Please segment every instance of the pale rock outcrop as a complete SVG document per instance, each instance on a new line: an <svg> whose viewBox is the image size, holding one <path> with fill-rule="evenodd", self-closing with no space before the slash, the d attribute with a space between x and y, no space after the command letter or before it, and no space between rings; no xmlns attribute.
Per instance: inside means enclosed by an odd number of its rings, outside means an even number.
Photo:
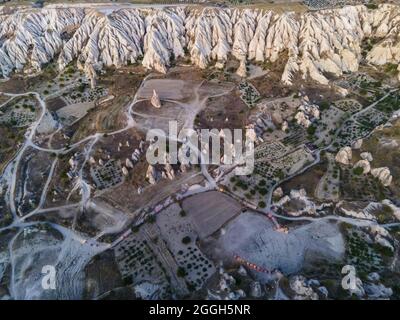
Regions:
<svg viewBox="0 0 400 320"><path fill-rule="evenodd" d="M135 162L137 162L138 161L141 154L142 153L138 150L140 149L135 149L131 156L131 159Z"/></svg>
<svg viewBox="0 0 400 320"><path fill-rule="evenodd" d="M245 10L234 10L232 15L231 20L236 21L233 26L233 36L234 38L232 46L232 55L239 60L245 64L247 55L248 55L250 41L253 39L255 31L257 24L257 20L259 16L259 10L243 9Z"/></svg>
<svg viewBox="0 0 400 320"><path fill-rule="evenodd" d="M128 158L126 158L125 162L125 166L128 168L133 168L133 165L132 161Z"/></svg>
<svg viewBox="0 0 400 320"><path fill-rule="evenodd" d="M152 106L156 108L161 108L161 102L159 97L156 91L157 90L153 90L153 94L150 101L151 101Z"/></svg>
<svg viewBox="0 0 400 320"><path fill-rule="evenodd" d="M247 75L246 62L243 58L240 62L240 64L236 72L237 75L243 78L245 78Z"/></svg>
<svg viewBox="0 0 400 320"><path fill-rule="evenodd" d="M274 206L284 208L285 213L291 216L312 215L318 214L318 212L332 205L324 203L317 205L307 196L305 189L296 190L292 189L289 196L287 195L283 196L276 202L274 202ZM287 206L285 205L290 204Z"/></svg>
<svg viewBox="0 0 400 320"><path fill-rule="evenodd" d="M186 45L185 29L184 25L185 21L185 13L183 9L178 7L174 10L170 9L152 11L152 13L146 17L145 23L146 27L146 30L144 38L144 47L143 49L145 53L143 59L142 64L149 69L154 69L165 74L172 58L184 57L184 48Z"/></svg>
<svg viewBox="0 0 400 320"><path fill-rule="evenodd" d="M371 153L369 152L362 152L360 155L361 158L370 162L373 161L373 158Z"/></svg>
<svg viewBox="0 0 400 320"><path fill-rule="evenodd" d="M168 162L165 166L166 174L168 178L168 179L173 180L175 178L175 174L174 170L170 164Z"/></svg>
<svg viewBox="0 0 400 320"><path fill-rule="evenodd" d="M364 285L364 289L369 299L389 299L393 294L393 290L390 288L385 287L382 283L374 284L376 283L369 283Z"/></svg>
<svg viewBox="0 0 400 320"><path fill-rule="evenodd" d="M400 10L397 5L383 4L376 10L370 10L361 5L301 13L287 12L279 13L267 10L249 8L243 9L180 6L156 8L122 8L109 13L97 11L88 4L86 8L65 6L55 9L30 9L2 12L0 22L0 73L4 78L14 71L38 72L46 64L53 60L57 61L59 68L63 69L74 60L87 74L89 78L95 80L94 73L107 66L119 67L128 63L142 62L143 66L162 72L166 72L172 60L188 54L195 65L205 68L212 62L224 63L230 54L240 61L251 60L275 63L279 58L286 62L281 78L284 84L291 85L296 75L328 85L327 72L340 77L345 72L356 71L362 58L361 45L364 38L373 37L379 40L365 58L372 64L400 63Z"/></svg>
<svg viewBox="0 0 400 320"><path fill-rule="evenodd" d="M390 207L394 216L395 216L397 220L400 220L400 208L395 205L388 199L384 199L382 202L383 205L386 205Z"/></svg>
<svg viewBox="0 0 400 320"><path fill-rule="evenodd" d="M394 247L393 246L389 240L391 238L389 233L386 229L379 225L374 225L370 227L371 233L373 235L375 243L376 243L391 250L392 252L394 251Z"/></svg>
<svg viewBox="0 0 400 320"><path fill-rule="evenodd" d="M97 83L97 74L92 64L88 63L86 65L85 63L84 71L86 75L90 82L90 86L93 90L96 87Z"/></svg>
<svg viewBox="0 0 400 320"><path fill-rule="evenodd" d="M307 116L303 111L300 111L296 113L295 118L298 124L306 128L307 128L311 125L311 121L310 120Z"/></svg>
<svg viewBox="0 0 400 320"><path fill-rule="evenodd" d="M248 274L246 270L243 266L244 265L240 265L239 270L238 268L238 272L241 276L246 277L248 276Z"/></svg>
<svg viewBox="0 0 400 320"><path fill-rule="evenodd" d="M363 170L363 174L366 174L370 172L371 168L370 164L368 160L360 160L354 165L354 169L355 168L361 167Z"/></svg>
<svg viewBox="0 0 400 320"><path fill-rule="evenodd" d="M285 121L282 123L281 130L285 132L287 131L289 127L287 121Z"/></svg>
<svg viewBox="0 0 400 320"><path fill-rule="evenodd" d="M164 160L165 166L164 164L165 173L166 177L171 180L173 180L175 177L175 172L170 163L171 161L170 156L169 154L165 154Z"/></svg>
<svg viewBox="0 0 400 320"><path fill-rule="evenodd" d="M378 282L380 280L380 276L377 272L373 272L369 274L368 273L367 279L372 282Z"/></svg>
<svg viewBox="0 0 400 320"><path fill-rule="evenodd" d="M380 283L380 277L378 273L374 272L368 274L367 278L370 283L366 283L364 286L365 291L369 299L387 299L393 294L393 290L390 288L385 287L384 285Z"/></svg>
<svg viewBox="0 0 400 320"><path fill-rule="evenodd" d="M250 296L254 298L260 298L262 295L262 291L260 282L254 281L250 283Z"/></svg>
<svg viewBox="0 0 400 320"><path fill-rule="evenodd" d="M186 173L187 172L187 168L188 166L186 164L182 163L180 165L180 170L182 173Z"/></svg>
<svg viewBox="0 0 400 320"><path fill-rule="evenodd" d="M352 143L351 147L356 150L361 148L363 141L363 139L358 139Z"/></svg>
<svg viewBox="0 0 400 320"><path fill-rule="evenodd" d="M383 247L390 249L393 253L394 252L394 248L392 244L386 239L380 235L376 235L375 238L375 242Z"/></svg>
<svg viewBox="0 0 400 320"><path fill-rule="evenodd" d="M379 141L379 145L383 147L384 148L393 149L391 148L396 148L400 145L399 144L396 140L392 139L382 138Z"/></svg>
<svg viewBox="0 0 400 320"><path fill-rule="evenodd" d="M365 290L363 286L363 284L360 278L356 277L355 282L355 287L353 288L350 287L349 290L349 292L352 296L353 294L356 296L360 298L361 298L365 296Z"/></svg>
<svg viewBox="0 0 400 320"><path fill-rule="evenodd" d="M153 185L156 184L157 178L157 173L155 167L153 165L149 165L147 170L146 173L146 178L147 178L149 183Z"/></svg>
<svg viewBox="0 0 400 320"><path fill-rule="evenodd" d="M302 276L294 276L289 280L289 284L290 288L295 292L294 300L317 300L319 299L318 295L309 284L306 279Z"/></svg>
<svg viewBox="0 0 400 320"><path fill-rule="evenodd" d="M71 157L68 162L71 168L72 169L74 169L77 165L77 161L73 158L75 157Z"/></svg>
<svg viewBox="0 0 400 320"><path fill-rule="evenodd" d="M280 123L281 125L283 121L282 114L278 111L273 111L271 115L271 119L273 123L279 125Z"/></svg>
<svg viewBox="0 0 400 320"><path fill-rule="evenodd" d="M273 197L278 198L280 199L283 195L283 191L281 187L279 187L275 189L273 193Z"/></svg>
<svg viewBox="0 0 400 320"><path fill-rule="evenodd" d="M319 289L318 290L323 297L323 298L327 299L325 298L328 298L329 293L326 287L322 286L321 286L317 288Z"/></svg>
<svg viewBox="0 0 400 320"><path fill-rule="evenodd" d="M289 201L290 203L291 198L287 195L284 196L278 201L274 203L274 206L281 207L288 203Z"/></svg>
<svg viewBox="0 0 400 320"><path fill-rule="evenodd" d="M319 119L320 115L319 107L316 105L307 104L302 104L298 109L298 111L294 118L296 119L298 124L306 128L308 128L314 120Z"/></svg>
<svg viewBox="0 0 400 320"><path fill-rule="evenodd" d="M347 165L349 165L352 158L352 151L350 147L342 147L338 152L335 157L335 161L342 164Z"/></svg>
<svg viewBox="0 0 400 320"><path fill-rule="evenodd" d="M133 289L135 296L138 299L148 300L149 299L160 299L159 293L162 289L161 285L159 284L155 284L148 281L144 281L134 286Z"/></svg>
<svg viewBox="0 0 400 320"><path fill-rule="evenodd" d="M388 186L391 184L392 180L392 177L389 168L385 167L381 167L379 168L375 168L371 170L371 174L375 177L379 179L383 186Z"/></svg>
<svg viewBox="0 0 400 320"><path fill-rule="evenodd" d="M373 221L376 219L373 213L373 212L376 208L380 208L380 204L372 202L363 208L361 208L355 203L348 202L344 201L341 201L336 204L336 208L340 213L345 215L348 216L360 219L373 220Z"/></svg>
<svg viewBox="0 0 400 320"><path fill-rule="evenodd" d="M237 300L246 297L246 293L241 289L234 290L233 286L236 284L236 280L221 267L219 269L219 281L217 286L214 290L208 289L207 298L215 300Z"/></svg>
<svg viewBox="0 0 400 320"><path fill-rule="evenodd" d="M308 104L303 104L305 105L301 105L298 110L303 111L309 118L318 119L320 118L320 114L319 107L318 105Z"/></svg>
<svg viewBox="0 0 400 320"><path fill-rule="evenodd" d="M379 235L383 237L387 237L390 236L389 232L384 228L378 225L372 225L370 228L372 234L375 235Z"/></svg>

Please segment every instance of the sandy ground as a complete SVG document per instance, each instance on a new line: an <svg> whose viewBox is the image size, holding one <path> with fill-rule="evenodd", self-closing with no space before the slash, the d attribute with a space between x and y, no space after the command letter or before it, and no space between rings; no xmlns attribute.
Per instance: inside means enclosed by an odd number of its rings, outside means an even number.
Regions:
<svg viewBox="0 0 400 320"><path fill-rule="evenodd" d="M86 115L88 111L94 107L94 102L86 102L82 103L78 103L65 106L58 110L57 111L57 115L62 119L66 119L65 121L69 124L71 124L77 121ZM73 118L72 122L67 121L71 117Z"/></svg>
<svg viewBox="0 0 400 320"><path fill-rule="evenodd" d="M241 205L231 198L217 191L209 191L211 192L202 193L186 199L183 201L182 206L185 211L191 218L201 238L206 238L215 232L229 220L236 216L241 211Z"/></svg>
<svg viewBox="0 0 400 320"><path fill-rule="evenodd" d="M183 217L179 214L181 209L177 204L173 204L158 214L157 219L157 225L159 226L163 240L164 240L178 265L186 271L185 279L190 285L199 289L216 270L211 260L208 260L206 256L199 249L196 242L197 235L194 228L190 215ZM190 239L187 243L182 240L186 238Z"/></svg>
<svg viewBox="0 0 400 320"><path fill-rule="evenodd" d="M161 180L155 185L149 185L143 189L143 193L139 195L133 190L131 184L127 183L115 188L107 190L104 194L104 196L118 206L117 208L125 212L135 212L137 209L145 206L152 207L172 194L181 191L182 185L186 184L190 185L202 182L204 178L202 177L201 173L193 170L177 176L173 181L166 179Z"/></svg>
<svg viewBox="0 0 400 320"><path fill-rule="evenodd" d="M288 234L275 231L274 232L272 222L265 217L251 212L247 212L242 214L229 223L220 237L215 241L211 241L209 248L215 256L224 257L225 262L232 262L233 256L236 254L247 260L270 270L276 268L287 274L298 272L304 265L320 259L340 259L343 255L345 250L343 237L340 233L337 225L326 222L315 222L295 228L291 228Z"/></svg>
<svg viewBox="0 0 400 320"><path fill-rule="evenodd" d="M142 88L138 91L138 99L149 99L153 96L153 91L155 89L161 100L167 100L171 99L176 100L181 100L192 97L194 93L194 88L201 83L198 81L188 81L169 79L151 79L146 81Z"/></svg>

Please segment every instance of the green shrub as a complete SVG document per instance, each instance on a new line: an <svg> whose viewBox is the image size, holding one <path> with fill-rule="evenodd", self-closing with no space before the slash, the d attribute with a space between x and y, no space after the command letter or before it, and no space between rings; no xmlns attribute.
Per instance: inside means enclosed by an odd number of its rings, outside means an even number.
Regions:
<svg viewBox="0 0 400 320"><path fill-rule="evenodd" d="M353 169L353 172L355 175L359 175L363 174L364 170L362 167L357 167Z"/></svg>
<svg viewBox="0 0 400 320"><path fill-rule="evenodd" d="M182 243L185 244L189 244L191 242L191 238L188 236L186 236L182 238Z"/></svg>

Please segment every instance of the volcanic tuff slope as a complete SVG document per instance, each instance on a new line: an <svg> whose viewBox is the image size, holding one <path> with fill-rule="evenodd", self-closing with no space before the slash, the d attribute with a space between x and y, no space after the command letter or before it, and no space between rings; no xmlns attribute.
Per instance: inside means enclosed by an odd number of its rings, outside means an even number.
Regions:
<svg viewBox="0 0 400 320"><path fill-rule="evenodd" d="M188 54L195 65L204 68L214 62L224 62L230 53L239 60L276 61L282 53L288 56L282 77L283 84L291 84L295 72L324 84L329 83L324 74L329 73L340 75L344 72L357 70L361 55L361 43L364 38L371 37L379 39L367 56L367 60L374 64L396 63L400 62L400 7L395 5L380 5L378 9L372 11L361 5L300 14L288 12L282 14L255 9L237 9L188 7L121 9L107 15L90 8L29 9L6 13L0 9L0 75L6 77L15 70L23 70L27 72L39 71L42 66L55 58L61 70L75 59L89 75L105 66L119 66L140 61L146 67L165 73L172 59Z"/></svg>

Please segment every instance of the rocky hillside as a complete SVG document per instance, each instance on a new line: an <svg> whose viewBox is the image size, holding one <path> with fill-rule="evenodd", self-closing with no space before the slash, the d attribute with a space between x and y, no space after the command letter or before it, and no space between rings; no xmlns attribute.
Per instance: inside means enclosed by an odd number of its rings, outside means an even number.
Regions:
<svg viewBox="0 0 400 320"><path fill-rule="evenodd" d="M357 70L361 56L361 44L363 39L369 37L377 39L366 57L372 64L398 63L400 59L399 29L400 25L400 6L382 5L372 11L361 5L303 13L286 12L282 14L254 9L239 9L187 7L122 9L106 13L92 8L66 7L55 9L27 9L10 12L0 11L0 75L5 78L14 71L37 72L47 63L56 60L61 70L74 60L92 77L104 66L119 66L140 61L145 67L165 73L173 58L189 55L192 63L202 68L215 64L220 67L230 54L242 62L249 60L275 62L282 53L288 56L281 80L285 84L291 85L296 72L305 78L309 77L323 84L328 84L327 73L338 75Z"/></svg>

